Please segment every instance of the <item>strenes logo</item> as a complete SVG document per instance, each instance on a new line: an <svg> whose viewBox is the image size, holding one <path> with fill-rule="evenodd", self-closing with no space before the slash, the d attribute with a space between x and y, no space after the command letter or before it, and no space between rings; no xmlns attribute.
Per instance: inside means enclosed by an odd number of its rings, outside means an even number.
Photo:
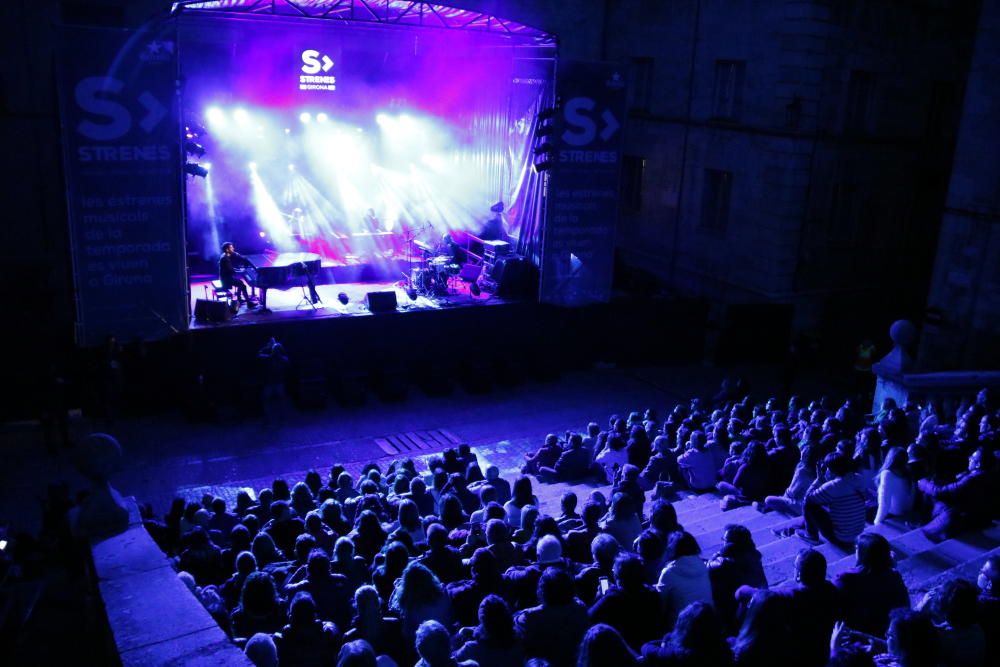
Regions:
<svg viewBox="0 0 1000 667"><path fill-rule="evenodd" d="M330 73L335 64L333 59L317 50L307 49L301 52L301 72L299 76L299 90L311 90L336 91L336 77Z"/></svg>

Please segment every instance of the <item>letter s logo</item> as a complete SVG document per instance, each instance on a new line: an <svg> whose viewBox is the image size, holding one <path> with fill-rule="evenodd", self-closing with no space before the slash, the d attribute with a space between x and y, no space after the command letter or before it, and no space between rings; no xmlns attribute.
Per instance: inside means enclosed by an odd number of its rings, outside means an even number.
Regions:
<svg viewBox="0 0 1000 667"><path fill-rule="evenodd" d="M585 97L576 97L567 102L564 108L564 116L566 123L577 129L573 130L568 129L563 132L562 140L569 145L578 147L590 144L597 136L597 126L587 113L595 108L595 103L593 99Z"/></svg>
<svg viewBox="0 0 1000 667"><path fill-rule="evenodd" d="M125 106L104 97L106 95L120 92L124 85L122 81L116 79L103 77L89 77L79 81L75 88L74 94L77 105L86 112L107 118L106 122L100 123L84 120L78 124L77 130L89 139L101 141L113 140L123 136L131 129L131 115Z"/></svg>
<svg viewBox="0 0 1000 667"><path fill-rule="evenodd" d="M307 49L302 52L301 57L303 64L301 69L303 73L310 74L314 74L320 71L321 65L319 58L320 54L317 50Z"/></svg>

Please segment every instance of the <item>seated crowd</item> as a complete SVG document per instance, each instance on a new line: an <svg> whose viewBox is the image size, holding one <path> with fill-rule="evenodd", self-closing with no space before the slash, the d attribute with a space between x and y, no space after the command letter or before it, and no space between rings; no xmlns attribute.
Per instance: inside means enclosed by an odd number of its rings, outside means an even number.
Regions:
<svg viewBox="0 0 1000 667"><path fill-rule="evenodd" d="M359 479L335 465L326 481L315 470L291 487L281 478L255 495L240 491L233 507L212 496L193 504L177 499L162 522L147 518L147 527L162 549L176 558L180 576L256 665L538 666L737 665L984 665L1000 660L1000 560L987 560L976 583L956 579L933 591L915 611L886 539L863 528L892 516L923 523L927 536L936 540L990 525L997 512L989 486L995 478L998 413L984 391L950 427L940 408L891 405L867 418L851 405L752 403L747 397L704 410L697 400L675 407L663 421L652 410L610 420L607 430L590 423L586 435L551 436L525 460L524 473L511 484L464 445L430 459L424 472L410 459L364 466ZM680 525L671 501L681 489L722 493L722 510L744 505L803 517L797 537L817 545L822 538L856 552L856 566L829 581L824 554L804 544L795 562L795 582L770 590L751 531L739 524L726 525L720 550L704 558L696 538ZM580 507L573 491L563 494L557 516L543 513L528 474L543 480L576 480L604 474L612 490L591 492Z"/></svg>

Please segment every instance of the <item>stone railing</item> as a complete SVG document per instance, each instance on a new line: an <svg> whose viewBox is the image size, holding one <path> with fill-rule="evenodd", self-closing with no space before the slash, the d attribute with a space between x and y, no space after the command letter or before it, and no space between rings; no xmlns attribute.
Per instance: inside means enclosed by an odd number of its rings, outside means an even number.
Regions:
<svg viewBox="0 0 1000 667"><path fill-rule="evenodd" d="M125 531L113 536L91 540L91 551L100 593L121 662L124 666L209 664L223 666L251 667L251 663L230 640L207 611L179 578L171 562L157 546L141 523L135 503L130 501L129 524Z"/></svg>
<svg viewBox="0 0 1000 667"><path fill-rule="evenodd" d="M940 399L947 404L957 404L966 399L973 399L978 391L983 388L1000 389L1000 371L966 371L916 372L914 361L907 351L916 341L916 328L912 323L901 320L894 323L890 329L890 337L894 344L893 350L881 360L873 365L872 370L877 377L876 389L872 408L873 413L879 411L885 398L893 398L901 408L909 399L924 400Z"/></svg>

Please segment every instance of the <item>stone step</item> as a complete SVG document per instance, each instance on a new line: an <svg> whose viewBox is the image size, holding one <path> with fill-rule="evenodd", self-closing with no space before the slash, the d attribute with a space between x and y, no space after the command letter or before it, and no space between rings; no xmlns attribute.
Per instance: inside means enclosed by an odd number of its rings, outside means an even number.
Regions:
<svg viewBox="0 0 1000 667"><path fill-rule="evenodd" d="M760 514L750 506L739 508L723 513L716 508L714 513L695 520L682 521L686 531L696 536L709 534L715 531L722 531L727 524L741 524Z"/></svg>
<svg viewBox="0 0 1000 667"><path fill-rule="evenodd" d="M972 581L976 580L979 572L986 560L992 556L1000 556L1000 545L988 550L984 551L972 558L943 572L914 583L910 589L911 601L914 605L921 600L926 593L934 587L942 584L952 578L962 578Z"/></svg>
<svg viewBox="0 0 1000 667"><path fill-rule="evenodd" d="M672 503L679 514L693 510L708 507L714 507L718 508L719 496L713 493L695 494L686 493L688 494L681 499Z"/></svg>
<svg viewBox="0 0 1000 667"><path fill-rule="evenodd" d="M978 557L986 551L995 548L998 544L996 527L985 531L969 533L958 537L943 541L932 548L919 552L899 562L897 567L909 589L914 590L927 580L937 576L944 571L953 569Z"/></svg>
<svg viewBox="0 0 1000 667"><path fill-rule="evenodd" d="M825 556L828 563L835 562L849 556L848 552L834 545L824 541L821 545L813 546L796 537L792 536L765 546L761 551L764 561L764 571L769 585L773 587L793 579L795 571L794 562L797 555L803 549L811 547Z"/></svg>
<svg viewBox="0 0 1000 667"><path fill-rule="evenodd" d="M717 526L701 533L701 538L705 544L721 544L726 525L733 524L741 525L750 530L754 543L759 547L779 538L771 532L775 526L788 524L790 520L787 516L774 513L762 513L750 507L730 511L725 513L721 516Z"/></svg>
<svg viewBox="0 0 1000 667"><path fill-rule="evenodd" d="M687 528L688 524L694 524L706 520L721 520L719 517L723 514L719 506L719 501L718 497L713 497L713 501L696 507L685 507L677 508L678 521Z"/></svg>

